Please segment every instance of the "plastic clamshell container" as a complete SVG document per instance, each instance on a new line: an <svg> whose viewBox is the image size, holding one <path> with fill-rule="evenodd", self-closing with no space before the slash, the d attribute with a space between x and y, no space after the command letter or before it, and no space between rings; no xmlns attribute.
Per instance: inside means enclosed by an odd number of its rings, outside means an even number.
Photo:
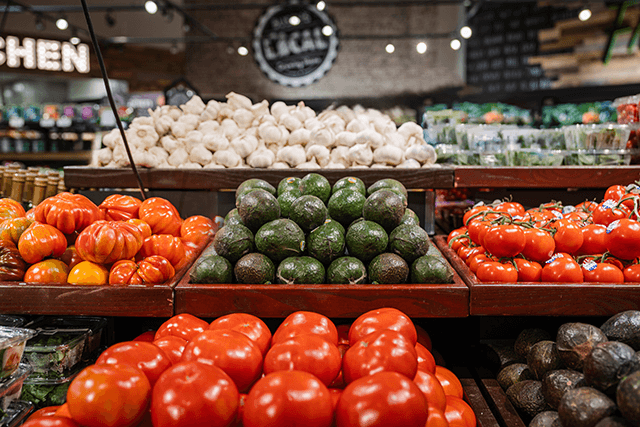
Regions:
<svg viewBox="0 0 640 427"><path fill-rule="evenodd" d="M6 327L0 326L0 380L12 374L18 367L25 351L25 345L28 340L34 336L36 332L30 329Z"/></svg>
<svg viewBox="0 0 640 427"><path fill-rule="evenodd" d="M12 402L20 399L21 394L25 380L34 371L29 364L20 364L19 368L11 375L0 383L0 409L4 411L7 409Z"/></svg>
<svg viewBox="0 0 640 427"><path fill-rule="evenodd" d="M617 113L617 122L620 124L626 124L638 122L640 121L638 110L638 105L640 100L640 96L634 95L635 96L630 96L618 98L614 100L613 105L616 109Z"/></svg>
<svg viewBox="0 0 640 427"><path fill-rule="evenodd" d="M46 372L53 371L61 374L71 369L81 361L84 348L91 330L85 328L79 329L72 329L42 328L37 331L37 335L28 342L25 348L24 358L33 366L35 372Z"/></svg>
<svg viewBox="0 0 640 427"><path fill-rule="evenodd" d="M19 316L15 316L7 315L0 314L0 326L13 327L19 328L24 326L26 322L25 318Z"/></svg>
<svg viewBox="0 0 640 427"><path fill-rule="evenodd" d="M34 405L29 402L17 400L12 402L6 410L4 410L5 414L4 417L0 418L0 427L16 427L22 424L31 413L34 409Z"/></svg>
<svg viewBox="0 0 640 427"><path fill-rule="evenodd" d="M23 399L31 401L37 409L48 406L61 405L65 403L67 391L72 381L87 364L82 364L76 366L68 375L57 378L51 378L49 374L35 372L27 378L23 386Z"/></svg>
<svg viewBox="0 0 640 427"><path fill-rule="evenodd" d="M107 319L103 317L85 316L46 317L42 316L29 323L28 327L38 330L41 329L54 328L62 330L66 329L79 330L86 329L90 331L84 346L82 359L86 360L96 355L101 345L102 337L107 325Z"/></svg>

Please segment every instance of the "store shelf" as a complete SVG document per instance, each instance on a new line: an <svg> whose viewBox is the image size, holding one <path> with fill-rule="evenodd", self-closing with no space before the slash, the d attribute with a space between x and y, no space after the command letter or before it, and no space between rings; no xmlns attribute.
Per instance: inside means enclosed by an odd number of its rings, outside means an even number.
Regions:
<svg viewBox="0 0 640 427"><path fill-rule="evenodd" d="M73 151L53 152L31 153L0 153L0 161L40 161L44 162L59 161L90 161L92 157L92 151L88 150L89 151Z"/></svg>
<svg viewBox="0 0 640 427"><path fill-rule="evenodd" d="M483 396L481 389L474 379L470 378L459 378L463 388L464 398L472 409L477 419L477 427L499 427L500 425L492 411L488 403ZM510 424L505 424L510 427L517 427Z"/></svg>
<svg viewBox="0 0 640 427"><path fill-rule="evenodd" d="M436 236L434 240L437 246L469 287L469 315L511 316L610 316L625 310L640 310L640 283L626 283L622 284L606 283L555 283L533 282L503 283L486 283L480 282L458 255L448 247L445 236Z"/></svg>
<svg viewBox="0 0 640 427"><path fill-rule="evenodd" d="M494 409L494 413L501 425L512 427L526 427L526 425L518 413L509 400L506 394L495 379L484 378L479 380L480 388L484 391L490 406Z"/></svg>
<svg viewBox="0 0 640 427"><path fill-rule="evenodd" d="M142 181L147 189L211 190L235 189L238 185L250 178L259 178L276 185L284 178L292 176L302 177L309 173L318 173L324 176L332 183L345 176L355 176L361 178L369 186L379 179L392 178L400 180L408 189L453 188L454 182L453 167L435 167L427 169L357 169L326 170L318 169L311 170L291 169L258 169L244 168L222 169L152 169L138 168ZM131 169L96 168L77 166L64 167L65 187L70 188L130 188L137 187L137 182Z"/></svg>

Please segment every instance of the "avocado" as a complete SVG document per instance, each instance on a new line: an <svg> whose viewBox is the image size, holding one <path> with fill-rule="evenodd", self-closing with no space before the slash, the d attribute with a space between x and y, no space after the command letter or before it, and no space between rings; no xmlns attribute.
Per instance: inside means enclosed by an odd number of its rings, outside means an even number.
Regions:
<svg viewBox="0 0 640 427"><path fill-rule="evenodd" d="M633 427L634 424L624 418L620 416L610 416L601 419L596 425L595 427Z"/></svg>
<svg viewBox="0 0 640 427"><path fill-rule="evenodd" d="M562 324L558 329L556 337L556 342L559 355L564 364L569 368L581 371L583 366L583 361L596 345L608 340L607 336L598 328L592 325L578 322Z"/></svg>
<svg viewBox="0 0 640 427"><path fill-rule="evenodd" d="M250 179L243 182L237 187L235 195L236 201L242 195L254 189L262 189L267 191L274 196L276 195L276 189L270 184L268 182L261 179Z"/></svg>
<svg viewBox="0 0 640 427"><path fill-rule="evenodd" d="M255 244L258 251L268 256L273 262L278 263L291 256L299 256L304 252L306 243L305 240L305 235L301 228L293 221L289 219L281 219L274 220L263 225L256 234L255 239Z"/></svg>
<svg viewBox="0 0 640 427"><path fill-rule="evenodd" d="M402 200L398 194L390 190L383 189L375 192L367 198L363 206L363 216L365 220L373 221L379 224L389 233L400 224L405 212L405 206Z"/></svg>
<svg viewBox="0 0 640 427"><path fill-rule="evenodd" d="M239 214L237 208L233 208L232 210L228 212L224 219L223 225L224 223L225 227L227 225L237 224L244 225L242 221L242 219Z"/></svg>
<svg viewBox="0 0 640 427"><path fill-rule="evenodd" d="M254 233L264 224L280 217L280 206L277 200L272 194L265 190L260 189L256 189L243 195L239 200L237 206L238 212L244 224Z"/></svg>
<svg viewBox="0 0 640 427"><path fill-rule="evenodd" d="M356 191L363 195L366 199L367 194L365 185L363 181L359 178L350 176L352 177L344 177L340 179L333 185L332 190L332 194L334 194L340 190L344 189L348 189Z"/></svg>
<svg viewBox="0 0 640 427"><path fill-rule="evenodd" d="M637 359L633 348L623 343L615 341L608 341L596 345L584 360L583 371L587 385L595 388L609 395L614 394L618 385L620 379L635 371L640 370L640 363Z"/></svg>
<svg viewBox="0 0 640 427"><path fill-rule="evenodd" d="M402 219L400 223L401 225L403 224L407 224L420 225L419 217L417 215L414 211L408 208L406 208Z"/></svg>
<svg viewBox="0 0 640 427"><path fill-rule="evenodd" d="M539 413L550 409L550 408L545 401L541 391L541 382L534 380L525 380L516 383L507 389L506 394L512 404L519 410L531 417L533 417Z"/></svg>
<svg viewBox="0 0 640 427"><path fill-rule="evenodd" d="M526 380L534 380L533 375L529 369L527 364L523 363L515 363L506 366L502 369L501 369L496 378L498 382L502 389L506 391L509 387L518 382Z"/></svg>
<svg viewBox="0 0 640 427"><path fill-rule="evenodd" d="M331 186L328 180L322 175L315 173L310 173L301 179L300 184L300 189L303 195L313 195L319 198L325 204L327 203L331 194Z"/></svg>
<svg viewBox="0 0 640 427"><path fill-rule="evenodd" d="M195 283L199 284L203 283L208 284L227 284L232 282L233 274L233 265L225 258L218 255L209 255L198 259L190 273L190 283Z"/></svg>
<svg viewBox="0 0 640 427"><path fill-rule="evenodd" d="M367 270L370 282L376 284L402 284L406 282L409 275L409 268L406 261L403 258L396 254L390 253L382 253L374 258L369 265Z"/></svg>
<svg viewBox="0 0 640 427"><path fill-rule="evenodd" d="M344 229L337 221L331 220L326 220L324 224L317 228L311 231L307 237L307 249L309 256L316 258L323 264L327 266L335 259L344 255L345 243L345 234Z"/></svg>
<svg viewBox="0 0 640 427"><path fill-rule="evenodd" d="M237 224L226 225L219 229L215 235L212 243L217 254L224 257L232 263L234 263L243 256L253 251L254 245L254 237L252 232L245 226Z"/></svg>
<svg viewBox="0 0 640 427"><path fill-rule="evenodd" d="M377 181L369 187L367 189L367 195L369 196L375 192L382 189L393 189L400 192L404 195L405 199L408 198L408 193L404 185L400 182L394 179L383 179L378 181Z"/></svg>
<svg viewBox="0 0 640 427"><path fill-rule="evenodd" d="M300 257L290 257L283 260L278 266L276 274L276 279L277 283L286 284L320 284L324 283L325 275L325 268L317 259L307 256Z"/></svg>
<svg viewBox="0 0 640 427"><path fill-rule="evenodd" d="M410 273L410 282L416 284L444 284L453 283L453 271L444 258L430 255L425 255L418 258L412 263Z"/></svg>
<svg viewBox="0 0 640 427"><path fill-rule="evenodd" d="M265 255L258 253L250 253L239 259L234 268L234 275L238 284L269 284L273 283L275 275L275 267L272 261Z"/></svg>
<svg viewBox="0 0 640 427"><path fill-rule="evenodd" d="M600 328L609 340L622 342L632 347L636 351L640 350L640 311L636 310L626 310L628 311L621 312L609 318Z"/></svg>
<svg viewBox="0 0 640 427"><path fill-rule="evenodd" d="M528 328L521 331L515 341L514 346L515 353L519 356L525 359L529 351L534 344L540 341L547 340L552 340L551 335L545 330L538 328Z"/></svg>
<svg viewBox="0 0 640 427"><path fill-rule="evenodd" d="M566 391L577 388L586 386L585 378L583 373L577 371L566 369L548 371L542 378L542 392L547 402L552 408L557 409L561 399Z"/></svg>
<svg viewBox="0 0 640 427"><path fill-rule="evenodd" d="M531 421L527 427L562 427L559 419L559 415L557 411L548 410L538 413Z"/></svg>
<svg viewBox="0 0 640 427"><path fill-rule="evenodd" d="M544 340L533 345L527 355L526 359L530 370L536 380L541 380L546 373L550 371L559 369L563 367L563 365L557 350L556 343L552 341Z"/></svg>
<svg viewBox="0 0 640 427"><path fill-rule="evenodd" d="M346 256L337 259L332 262L328 268L326 273L327 279L327 283L332 284L363 284L367 282L367 271L365 265L358 259L350 256Z"/></svg>
<svg viewBox="0 0 640 427"><path fill-rule="evenodd" d="M622 416L636 425L640 422L640 371L636 371L621 379L616 392L616 400L618 408Z"/></svg>
<svg viewBox="0 0 640 427"><path fill-rule="evenodd" d="M291 210L291 206L295 200L299 198L301 194L298 190L294 191L288 191L280 194L277 198L278 203L280 207L280 213L282 218L288 218Z"/></svg>
<svg viewBox="0 0 640 427"><path fill-rule="evenodd" d="M345 227L347 227L355 220L362 217L363 209L366 198L361 193L349 188L343 188L333 193L328 202L328 211L331 218L337 221Z"/></svg>
<svg viewBox="0 0 640 427"><path fill-rule="evenodd" d="M593 427L603 418L613 415L616 409L616 404L608 397L600 391L590 387L582 387L575 389L569 390L565 392L560 401L558 408L559 417L563 427Z"/></svg>
<svg viewBox="0 0 640 427"><path fill-rule="evenodd" d="M373 258L386 250L388 243L388 236L384 229L377 223L370 221L356 221L350 225L347 231L345 240L349 255L357 258L366 263L370 262Z"/></svg>
<svg viewBox="0 0 640 427"><path fill-rule="evenodd" d="M298 224L303 231L307 233L323 224L327 217L327 209L324 203L318 197L311 195L304 195L297 198L291 205L289 214L289 218Z"/></svg>
<svg viewBox="0 0 640 427"><path fill-rule="evenodd" d="M300 178L294 177L288 177L284 178L279 182L277 190L277 195L279 196L284 193L290 191L294 190L301 193L300 188L299 190L300 184Z"/></svg>
<svg viewBox="0 0 640 427"><path fill-rule="evenodd" d="M427 254L430 244L430 240L426 231L418 225L407 224L403 224L396 227L389 236L389 248L390 252L398 254L405 259L408 264L412 264L417 258Z"/></svg>

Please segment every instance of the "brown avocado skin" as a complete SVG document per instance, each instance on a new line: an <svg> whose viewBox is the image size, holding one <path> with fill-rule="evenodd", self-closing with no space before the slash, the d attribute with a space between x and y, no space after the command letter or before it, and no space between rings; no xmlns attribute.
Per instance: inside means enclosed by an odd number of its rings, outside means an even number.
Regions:
<svg viewBox="0 0 640 427"><path fill-rule="evenodd" d="M600 328L609 340L622 342L630 346L636 351L640 351L640 311L636 310L629 310L617 314L609 318Z"/></svg>
<svg viewBox="0 0 640 427"><path fill-rule="evenodd" d="M597 344L608 341L607 336L598 328L592 325L584 323L575 322L573 323L565 323L559 327L556 338L557 349L561 359L566 367L576 370L581 371L586 357Z"/></svg>
<svg viewBox="0 0 640 427"><path fill-rule="evenodd" d="M577 371L565 369L560 369L547 372L542 379L542 392L546 400L551 407L557 410L561 399L565 392L569 390L585 386L586 384L583 373Z"/></svg>
<svg viewBox="0 0 640 427"><path fill-rule="evenodd" d="M528 354L526 359L530 369L535 379L541 380L547 372L562 368L563 364L558 353L556 343L553 341L544 340L537 343L532 346Z"/></svg>
<svg viewBox="0 0 640 427"><path fill-rule="evenodd" d="M257 253L252 253L244 256L239 260L234 267L234 275L237 283L244 284L264 284L273 283L275 275L275 267L271 260L263 254Z"/></svg>
<svg viewBox="0 0 640 427"><path fill-rule="evenodd" d="M541 389L542 385L540 381L532 380L525 380L515 384L508 389L506 393L508 398L515 407L531 417L535 416L539 413L551 409L546 402L542 394Z"/></svg>
<svg viewBox="0 0 640 427"><path fill-rule="evenodd" d="M616 409L616 404L605 394L591 387L582 387L565 392L561 400L558 409L559 416L563 427L593 427L603 418L613 415Z"/></svg>
<svg viewBox="0 0 640 427"><path fill-rule="evenodd" d="M636 371L621 380L616 393L616 401L620 412L624 417L635 425L640 424L640 371Z"/></svg>
<svg viewBox="0 0 640 427"><path fill-rule="evenodd" d="M369 278L372 283L387 284L399 284L406 283L409 275L409 268L407 263L403 258L398 255L390 253L384 253L375 257L371 262L368 269L368 274Z"/></svg>

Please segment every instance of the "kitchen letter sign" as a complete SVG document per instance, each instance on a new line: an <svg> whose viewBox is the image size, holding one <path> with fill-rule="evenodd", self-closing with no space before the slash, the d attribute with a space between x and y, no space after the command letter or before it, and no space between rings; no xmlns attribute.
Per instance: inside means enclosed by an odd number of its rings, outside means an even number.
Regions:
<svg viewBox="0 0 640 427"><path fill-rule="evenodd" d="M253 48L254 57L263 73L270 79L285 86L296 87L306 86L316 81L325 75L331 67L337 55L339 42L336 25L326 13L317 9L316 5L293 0L289 2L268 7L259 19L254 29Z"/></svg>

